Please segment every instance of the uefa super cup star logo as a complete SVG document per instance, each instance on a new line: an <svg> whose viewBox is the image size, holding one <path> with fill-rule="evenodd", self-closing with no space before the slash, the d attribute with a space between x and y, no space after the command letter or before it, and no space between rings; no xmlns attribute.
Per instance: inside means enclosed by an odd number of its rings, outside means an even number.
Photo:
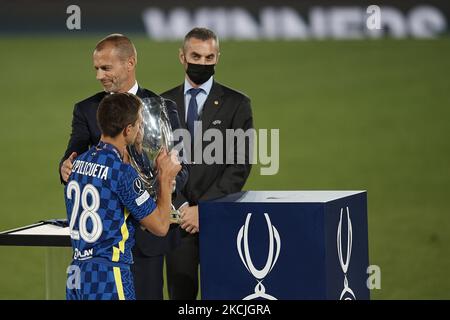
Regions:
<svg viewBox="0 0 450 320"><path fill-rule="evenodd" d="M347 276L348 269L350 261L352 248L352 226L348 207L346 207L347 217L347 247L345 263L344 261L342 247L342 232L341 234L342 226L342 220L343 212L344 208L341 208L340 216L340 220L338 225L337 234L337 248L338 256L341 267L344 274L344 288L340 296L340 300L356 300L355 294L349 286Z"/></svg>
<svg viewBox="0 0 450 320"><path fill-rule="evenodd" d="M249 224L252 213L248 213L245 223L240 229L237 236L237 247L241 260L249 272L255 277L258 282L255 287L255 292L242 299L245 300L250 300L260 298L271 300L277 300L276 298L266 293L264 285L262 283L263 279L267 276L274 266L279 256L281 246L281 242L279 234L276 228L272 225L268 214L264 212L264 214L268 228L269 236L269 250L266 263L263 269L259 270L254 267L249 251L248 236ZM243 250L242 247L242 241L243 243ZM274 248L276 244L276 249Z"/></svg>

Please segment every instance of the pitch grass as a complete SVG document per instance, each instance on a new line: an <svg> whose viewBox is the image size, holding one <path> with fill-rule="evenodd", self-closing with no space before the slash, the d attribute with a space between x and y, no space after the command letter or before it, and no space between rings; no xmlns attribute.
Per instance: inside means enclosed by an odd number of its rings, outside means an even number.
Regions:
<svg viewBox="0 0 450 320"><path fill-rule="evenodd" d="M372 291L373 299L450 299L450 250L449 173L450 153L449 133L450 105L450 40L442 39L433 41L403 40L367 41L255 42L223 42L216 80L247 93L251 97L256 128L280 128L280 169L276 176L261 176L256 165L245 187L249 190L368 189L370 262L381 267L381 290ZM91 51L98 38L7 38L0 41L0 86L1 90L0 125L0 189L1 204L0 229L4 230L32 223L39 220L65 216L62 187L59 183L57 168L59 160L66 147L74 103L100 90L91 65ZM0 299L41 299L45 297L44 280L45 248L0 247ZM138 77L140 84L158 93L182 82L182 69L177 60L178 43L155 43L144 38L134 37L139 54Z"/></svg>

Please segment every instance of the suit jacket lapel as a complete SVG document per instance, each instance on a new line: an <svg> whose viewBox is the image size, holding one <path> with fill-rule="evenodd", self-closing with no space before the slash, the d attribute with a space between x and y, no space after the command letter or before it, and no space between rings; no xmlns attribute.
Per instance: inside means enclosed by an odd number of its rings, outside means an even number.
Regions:
<svg viewBox="0 0 450 320"><path fill-rule="evenodd" d="M145 98L159 97L158 95L151 91L147 90L146 89L139 86L138 85L138 89L136 93L137 96L142 99Z"/></svg>
<svg viewBox="0 0 450 320"><path fill-rule="evenodd" d="M202 122L202 127L205 131L210 125L215 115L221 107L223 102L222 95L223 97L223 91L221 86L214 81L213 85L205 103L203 107L202 113L200 119Z"/></svg>
<svg viewBox="0 0 450 320"><path fill-rule="evenodd" d="M184 84L178 87L178 91L175 95L175 102L177 106L177 109L180 122L182 128L187 128L185 116L185 105L184 88Z"/></svg>
<svg viewBox="0 0 450 320"><path fill-rule="evenodd" d="M142 99L143 98L145 97L144 92L140 86L138 86L138 91L137 89L136 96L137 96Z"/></svg>

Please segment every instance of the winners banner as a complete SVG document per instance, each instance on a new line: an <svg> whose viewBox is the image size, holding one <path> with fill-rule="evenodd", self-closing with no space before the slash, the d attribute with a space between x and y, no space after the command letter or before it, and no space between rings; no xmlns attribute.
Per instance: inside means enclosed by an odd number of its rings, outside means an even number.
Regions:
<svg viewBox="0 0 450 320"><path fill-rule="evenodd" d="M69 35L108 34L114 31L126 34L145 34L151 39L158 41L179 40L194 26L203 26L215 30L221 39L258 40L357 39L400 38L433 38L449 35L450 3L443 0L425 1L398 1L392 0L374 1L288 1L263 0L237 1L150 1L146 2L133 0L126 3L115 1L94 1L80 0L74 4L70 1L26 1L5 1L0 3L0 33L4 35L31 34L57 34Z"/></svg>

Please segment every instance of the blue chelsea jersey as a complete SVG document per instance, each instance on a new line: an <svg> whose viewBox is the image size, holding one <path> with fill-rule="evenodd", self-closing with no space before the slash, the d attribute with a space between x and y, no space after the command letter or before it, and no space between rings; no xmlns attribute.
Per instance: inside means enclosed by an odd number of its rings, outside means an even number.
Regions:
<svg viewBox="0 0 450 320"><path fill-rule="evenodd" d="M142 181L139 177L135 169L128 164L123 163L119 153L114 146L101 142L98 146L92 148L74 160L71 174L65 189L65 199L74 256L74 260L85 260L95 257L105 258L109 261L128 264L133 262L131 249L134 244L134 227L130 221L131 217L140 222L156 208L156 204L145 189Z"/></svg>

